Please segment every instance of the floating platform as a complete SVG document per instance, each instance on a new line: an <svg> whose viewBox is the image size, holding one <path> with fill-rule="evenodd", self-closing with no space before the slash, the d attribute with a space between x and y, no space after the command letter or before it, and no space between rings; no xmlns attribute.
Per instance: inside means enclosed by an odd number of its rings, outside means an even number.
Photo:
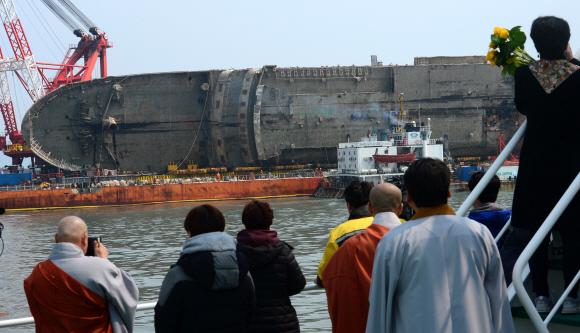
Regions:
<svg viewBox="0 0 580 333"><path fill-rule="evenodd" d="M8 210L50 209L73 208L86 208L104 206L120 206L124 205L200 201L216 200L284 197L288 196L311 195L323 178L292 178L265 180L233 181L184 184L156 185L113 187L88 188L86 193L81 193L82 189L62 189L0 192L0 205Z"/></svg>

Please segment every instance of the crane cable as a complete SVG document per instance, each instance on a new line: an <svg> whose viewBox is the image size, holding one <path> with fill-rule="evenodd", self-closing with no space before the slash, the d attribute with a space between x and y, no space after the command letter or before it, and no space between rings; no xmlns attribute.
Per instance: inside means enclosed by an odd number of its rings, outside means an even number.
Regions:
<svg viewBox="0 0 580 333"><path fill-rule="evenodd" d="M207 99L209 95L209 88L206 93L206 97L204 105L204 109L200 121L200 125L197 130L196 133L195 137L189 150L186 156L180 164L178 165L176 170L183 165L189 156L194 147L198 137L199 133L200 130L203 125L203 121L206 110L207 103ZM167 175L171 174L173 172L168 172ZM211 76L210 78L210 83L211 81Z"/></svg>
<svg viewBox="0 0 580 333"><path fill-rule="evenodd" d="M88 29L92 28L97 26L86 16L73 4L68 0L58 0L63 8L67 9L68 6L68 11L75 16L76 19Z"/></svg>
<svg viewBox="0 0 580 333"><path fill-rule="evenodd" d="M21 11L28 20L38 35L41 35L37 28L36 27L32 22L33 22L27 15L25 11ZM46 42L44 38L42 38L43 43L47 46L47 48L54 58L58 60L58 58ZM35 11L31 8L38 19L38 17ZM57 46L57 47L61 52L62 54L62 51L58 45ZM52 37L48 31L47 32L51 38L52 40ZM30 7L30 5L27 0L27 4L28 3ZM38 20L41 22L42 25L42 21ZM46 26L45 29L46 31Z"/></svg>
<svg viewBox="0 0 580 333"><path fill-rule="evenodd" d="M50 25L42 13L36 5L36 3L32 2L41 16L44 20L56 38L57 38L61 45L64 50L66 50L68 49L62 42L58 36L51 27ZM56 40L55 43L56 45ZM28 0L27 1L28 3ZM54 39L53 40L54 42Z"/></svg>
<svg viewBox="0 0 580 333"><path fill-rule="evenodd" d="M63 9L51 0L42 0L45 4L61 21L64 24L72 31L76 30L81 28L69 15L65 13Z"/></svg>

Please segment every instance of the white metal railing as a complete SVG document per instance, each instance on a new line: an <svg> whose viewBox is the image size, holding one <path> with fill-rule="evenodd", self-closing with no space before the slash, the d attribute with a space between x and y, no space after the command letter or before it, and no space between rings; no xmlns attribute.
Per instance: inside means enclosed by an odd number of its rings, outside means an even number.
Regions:
<svg viewBox="0 0 580 333"><path fill-rule="evenodd" d="M12 319L0 321L0 328L2 328L25 325L34 324L34 317L26 317L24 318ZM142 303L138 304L136 309L137 311L144 310L151 310L156 306L157 302L148 302L146 303ZM319 289L324 289L315 284L308 284L304 287L303 291L311 291Z"/></svg>
<svg viewBox="0 0 580 333"><path fill-rule="evenodd" d="M547 326L567 297L574 286L580 279L580 270L576 275L574 279L559 299L545 320L542 319L535 306L532 300L526 291L523 284L529 273L529 260L535 252L541 243L548 235L558 219L574 197L580 188L580 173L572 183L539 229L535 234L519 257L513 269L512 277L513 282L508 291L511 300L514 294L517 295L536 330L541 333L549 333ZM527 119L505 147L505 148L468 197L457 212L457 215L464 216L468 210L478 197L518 143L523 136L527 125ZM495 239L496 243L505 232L511 223L511 217Z"/></svg>
<svg viewBox="0 0 580 333"><path fill-rule="evenodd" d="M580 173L574 180L547 218L535 234L519 257L513 270L513 283L518 297L525 309L533 324L538 332L543 333L549 332L547 326L574 286L580 279L580 270L576 275L574 279L562 295L545 320L543 320L537 311L533 302L526 292L523 283L522 277L525 266L540 244L548 235L560 216L575 196L580 188Z"/></svg>
<svg viewBox="0 0 580 333"><path fill-rule="evenodd" d="M459 216L464 216L476 200L481 194L487 185L515 148L523 136L527 125L527 120L526 120L512 138L492 165L484 175L478 184L473 190L458 210L456 214ZM505 233L511 224L511 217L495 238L495 242L497 243ZM510 303L516 295L516 290L513 282L508 288L508 295ZM526 264L521 274L523 282L529 274L529 267L526 260ZM515 268L512 276L512 280L515 280Z"/></svg>

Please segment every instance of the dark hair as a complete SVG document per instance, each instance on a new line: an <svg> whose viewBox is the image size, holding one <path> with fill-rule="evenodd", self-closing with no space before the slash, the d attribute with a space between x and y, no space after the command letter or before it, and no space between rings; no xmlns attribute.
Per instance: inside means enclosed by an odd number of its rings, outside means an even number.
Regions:
<svg viewBox="0 0 580 333"><path fill-rule="evenodd" d="M225 229L225 219L220 210L210 205L205 204L194 208L187 214L184 223L184 227L186 231L190 232L192 237L200 234L214 232L223 232Z"/></svg>
<svg viewBox="0 0 580 333"><path fill-rule="evenodd" d="M450 170L441 160L430 158L423 158L412 162L404 175L404 185L417 207L432 207L440 205L447 204L448 194L450 182Z"/></svg>
<svg viewBox="0 0 580 333"><path fill-rule="evenodd" d="M535 19L532 24L530 36L534 42L536 48L542 59L552 60L563 59L565 58L564 53L570 38L570 30L568 22L560 18L552 16L542 16Z"/></svg>
<svg viewBox="0 0 580 333"><path fill-rule="evenodd" d="M344 193L344 197L347 203L348 203L355 208L365 205L369 202L369 198L372 187L369 183L365 181L361 182L357 181L353 181L345 188Z"/></svg>
<svg viewBox="0 0 580 333"><path fill-rule="evenodd" d="M247 204L246 204L242 213L242 223L249 229L260 229L265 230L269 228L272 224L274 216L273 212L268 203L262 201L254 200Z"/></svg>
<svg viewBox="0 0 580 333"><path fill-rule="evenodd" d="M494 175L486 187L483 191L478 198L482 203L486 203L495 202L497 199L498 194L501 185L499 177L496 175ZM468 187L471 193L477 185L485 174L484 172L475 172L471 177L468 182Z"/></svg>

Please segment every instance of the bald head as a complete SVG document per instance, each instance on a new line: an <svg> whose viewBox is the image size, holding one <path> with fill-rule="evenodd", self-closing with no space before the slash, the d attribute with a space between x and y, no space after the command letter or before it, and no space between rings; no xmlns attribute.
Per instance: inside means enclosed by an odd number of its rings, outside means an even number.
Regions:
<svg viewBox="0 0 580 333"><path fill-rule="evenodd" d="M401 205L402 199L402 194L399 188L392 184L388 183L384 183L373 187L370 193L370 204L374 215L385 212L390 212L397 213Z"/></svg>
<svg viewBox="0 0 580 333"><path fill-rule="evenodd" d="M58 231L56 237L57 242L67 242L71 243L76 244L80 243L84 235L88 232L87 227L84 221L78 217L74 216L67 216L60 221L58 225Z"/></svg>

